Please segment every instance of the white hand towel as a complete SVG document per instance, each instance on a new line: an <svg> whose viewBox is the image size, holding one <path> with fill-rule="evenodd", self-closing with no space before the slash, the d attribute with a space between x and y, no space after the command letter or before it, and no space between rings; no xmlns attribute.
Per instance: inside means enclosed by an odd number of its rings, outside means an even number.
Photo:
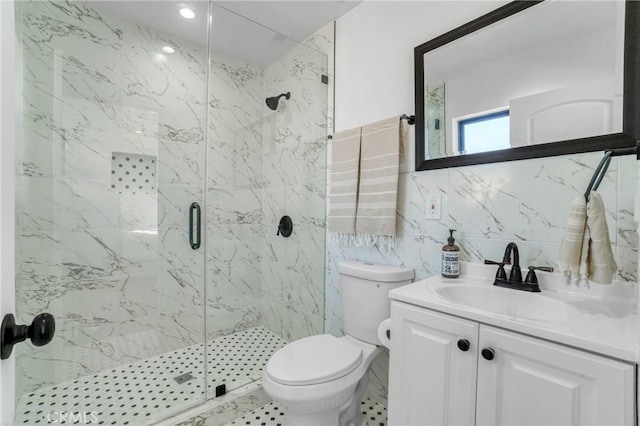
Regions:
<svg viewBox="0 0 640 426"><path fill-rule="evenodd" d="M332 161L331 166L329 204L329 220L328 225L330 237L336 240L342 245L348 245L353 243L355 236L360 154L361 138L361 127L334 133L332 140Z"/></svg>
<svg viewBox="0 0 640 426"><path fill-rule="evenodd" d="M399 160L403 134L400 117L394 117L367 125L362 128L362 140L360 170L360 181L358 193L358 205L356 219L356 236L358 244L369 247L376 245L387 249L395 247L396 239L396 222L397 196L399 173Z"/></svg>
<svg viewBox="0 0 640 426"><path fill-rule="evenodd" d="M608 228L605 215L605 210L601 196L595 192L591 192L587 206L587 229L589 233L589 240L587 260L588 276L589 280L601 284L610 284L617 270L617 265L615 261L611 245Z"/></svg>

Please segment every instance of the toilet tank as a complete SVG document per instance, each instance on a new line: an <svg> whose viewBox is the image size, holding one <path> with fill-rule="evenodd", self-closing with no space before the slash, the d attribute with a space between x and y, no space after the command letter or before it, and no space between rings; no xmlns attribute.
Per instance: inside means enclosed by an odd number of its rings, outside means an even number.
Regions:
<svg viewBox="0 0 640 426"><path fill-rule="evenodd" d="M411 283L414 277L414 270L395 266L375 264L350 260L341 262L337 265L340 276L340 286L343 305L343 311L344 333L363 341L376 345L382 345L377 335L378 324L390 316L390 301L388 297L389 290Z"/></svg>

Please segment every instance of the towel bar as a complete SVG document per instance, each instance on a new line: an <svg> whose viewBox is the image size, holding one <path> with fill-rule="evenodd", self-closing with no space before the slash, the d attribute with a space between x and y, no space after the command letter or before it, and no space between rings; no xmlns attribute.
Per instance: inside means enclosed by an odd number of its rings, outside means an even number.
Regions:
<svg viewBox="0 0 640 426"><path fill-rule="evenodd" d="M636 154L637 155L637 159L640 160L640 140L638 140L635 147L621 148L607 150L604 152L609 152L611 157L626 155Z"/></svg>
<svg viewBox="0 0 640 426"><path fill-rule="evenodd" d="M407 120L408 124L410 125L414 125L415 123L415 115L412 115L402 114L400 117L401 120ZM332 135L328 135L327 137L328 139L332 139Z"/></svg>

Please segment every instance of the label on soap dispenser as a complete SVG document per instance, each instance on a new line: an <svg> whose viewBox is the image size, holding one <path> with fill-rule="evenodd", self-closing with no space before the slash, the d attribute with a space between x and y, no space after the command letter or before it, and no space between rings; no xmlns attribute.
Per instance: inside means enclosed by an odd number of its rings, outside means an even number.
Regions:
<svg viewBox="0 0 640 426"><path fill-rule="evenodd" d="M448 251L442 250L442 259L441 263L442 267L442 276L450 278L457 278L460 274L460 263L459 259L460 251Z"/></svg>

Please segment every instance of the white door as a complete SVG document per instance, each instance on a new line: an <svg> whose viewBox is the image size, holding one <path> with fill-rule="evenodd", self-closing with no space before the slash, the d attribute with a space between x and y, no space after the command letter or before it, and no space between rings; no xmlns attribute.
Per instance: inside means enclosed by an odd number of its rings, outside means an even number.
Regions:
<svg viewBox="0 0 640 426"><path fill-rule="evenodd" d="M15 84L14 67L14 8L13 1L0 1L0 154L0 320L5 314L14 312L14 210L14 130L15 126L14 117L14 88ZM0 361L0 425L11 425L14 417L14 359Z"/></svg>
<svg viewBox="0 0 640 426"><path fill-rule="evenodd" d="M525 146L606 134L622 131L622 94L612 81L601 81L588 84L581 84L514 99L509 102L510 120L510 139L512 147Z"/></svg>
<svg viewBox="0 0 640 426"><path fill-rule="evenodd" d="M480 329L478 368L476 422L480 425L634 425L634 367L628 364L556 344L482 325Z"/></svg>
<svg viewBox="0 0 640 426"><path fill-rule="evenodd" d="M391 312L391 337L388 417L390 425L474 425L476 383L478 327L477 323L392 301Z"/></svg>

